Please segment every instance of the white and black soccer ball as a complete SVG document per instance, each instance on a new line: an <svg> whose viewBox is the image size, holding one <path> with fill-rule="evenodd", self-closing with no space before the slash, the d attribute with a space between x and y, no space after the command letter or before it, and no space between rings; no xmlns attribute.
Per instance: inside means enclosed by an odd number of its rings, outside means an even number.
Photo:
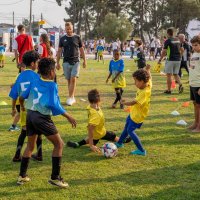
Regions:
<svg viewBox="0 0 200 200"><path fill-rule="evenodd" d="M111 158L116 156L118 152L117 146L113 143L109 142L108 142L104 144L101 149L102 150L102 154L107 158Z"/></svg>

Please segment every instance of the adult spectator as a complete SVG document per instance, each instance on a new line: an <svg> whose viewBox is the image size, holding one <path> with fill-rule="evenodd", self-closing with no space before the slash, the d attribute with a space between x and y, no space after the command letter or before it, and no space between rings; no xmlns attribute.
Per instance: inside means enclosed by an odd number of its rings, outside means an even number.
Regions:
<svg viewBox="0 0 200 200"><path fill-rule="evenodd" d="M117 50L119 50L120 47L117 40L113 42L112 45L112 51Z"/></svg>
<svg viewBox="0 0 200 200"><path fill-rule="evenodd" d="M179 71L179 76L181 79L182 75L182 70L180 69L184 68L185 68L185 69L189 75L189 62L191 54L191 50L190 46L187 41L186 42L185 35L183 34L179 34L178 36L181 44L181 48L182 46L184 50L182 57L181 58L181 63Z"/></svg>
<svg viewBox="0 0 200 200"><path fill-rule="evenodd" d="M161 56L161 57L158 62L159 63L161 62L163 58L167 55L167 57L165 65L165 72L167 75L167 90L164 91L165 94L171 94L171 90L172 76L173 74L176 81L179 85L179 93L181 93L183 92L183 88L182 84L178 75L180 67L181 60L181 56L183 52L183 48L181 48L181 45L179 40L177 37L173 37L173 29L171 28L170 27L167 31L168 39L165 41L163 50Z"/></svg>
<svg viewBox="0 0 200 200"><path fill-rule="evenodd" d="M60 65L59 63L61 55L62 50L64 50L63 57L64 55L63 62L63 69L66 80L67 78L68 83L69 97L66 102L66 104L70 106L76 102L75 97L74 98L75 93L76 79L77 79L79 75L80 65L80 53L83 60L83 68L87 67L86 66L86 62L85 53L82 44L81 38L73 32L73 26L71 22L66 22L65 27L66 33L67 34L60 38L58 51L57 56L57 69L60 69Z"/></svg>
<svg viewBox="0 0 200 200"><path fill-rule="evenodd" d="M38 52L40 56L40 58L51 57L51 50L50 43L48 35L44 33L45 34L41 34L40 39L40 44L38 46Z"/></svg>
<svg viewBox="0 0 200 200"><path fill-rule="evenodd" d="M161 56L162 47L161 42L158 36L155 41L156 46L156 50L155 59L156 59L158 55Z"/></svg>
<svg viewBox="0 0 200 200"><path fill-rule="evenodd" d="M155 38L152 38L150 42L150 50L149 59L150 61L152 56L153 60L155 60L155 53L156 43Z"/></svg>
<svg viewBox="0 0 200 200"><path fill-rule="evenodd" d="M25 30L25 26L23 25L18 25L18 27L17 27L19 35L14 39L13 44L13 51L14 49L16 63L18 68L23 64L22 62L22 58L25 52L26 53L27 51L34 50L34 42L31 36L26 34Z"/></svg>
<svg viewBox="0 0 200 200"><path fill-rule="evenodd" d="M135 44L135 40L134 42L133 37L130 42L130 43L131 57L129 58L133 58L134 54Z"/></svg>

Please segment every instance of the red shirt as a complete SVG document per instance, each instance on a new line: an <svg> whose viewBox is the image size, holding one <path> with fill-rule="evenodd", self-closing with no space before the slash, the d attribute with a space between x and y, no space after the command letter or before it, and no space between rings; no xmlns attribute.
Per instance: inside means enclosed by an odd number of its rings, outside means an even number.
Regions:
<svg viewBox="0 0 200 200"><path fill-rule="evenodd" d="M41 58L49 57L46 45L45 43L41 43L40 45L41 45L43 49L43 54L42 52Z"/></svg>
<svg viewBox="0 0 200 200"><path fill-rule="evenodd" d="M22 34L18 35L15 39L16 40L18 45L19 59L19 63L22 63L22 58L25 52L26 53L28 51L33 50L32 39L32 37L28 35L24 34Z"/></svg>

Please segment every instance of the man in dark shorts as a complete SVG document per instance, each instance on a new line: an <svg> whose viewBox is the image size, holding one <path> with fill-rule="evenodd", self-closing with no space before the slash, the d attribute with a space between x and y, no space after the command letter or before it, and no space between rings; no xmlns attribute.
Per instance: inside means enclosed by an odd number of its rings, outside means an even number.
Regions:
<svg viewBox="0 0 200 200"><path fill-rule="evenodd" d="M183 52L183 48L182 48L179 40L177 37L173 37L173 29L171 28L167 29L168 39L165 41L163 50L161 56L161 57L158 62L159 63L161 63L162 60L166 55L167 57L165 65L165 72L167 75L167 90L164 91L165 94L171 94L171 90L172 76L173 75L176 81L179 85L179 93L182 93L183 91L183 87L179 76L178 75L180 67L181 60L181 56Z"/></svg>
<svg viewBox="0 0 200 200"><path fill-rule="evenodd" d="M87 67L86 66L86 61L84 49L82 45L82 42L79 36L73 33L73 25L69 22L68 21L65 25L66 35L60 38L59 45L58 53L57 54L57 67L58 71L60 69L60 65L59 63L62 51L63 50L64 50L63 69L66 80L67 78L68 83L69 97L66 102L66 104L70 106L76 102L75 97L74 98L75 92L76 80L79 76L80 64L80 53L83 60L83 68Z"/></svg>

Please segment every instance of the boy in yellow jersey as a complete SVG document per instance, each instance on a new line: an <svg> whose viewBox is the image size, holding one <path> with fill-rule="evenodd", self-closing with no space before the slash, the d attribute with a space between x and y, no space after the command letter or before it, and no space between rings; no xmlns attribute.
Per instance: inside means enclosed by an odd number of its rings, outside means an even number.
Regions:
<svg viewBox="0 0 200 200"><path fill-rule="evenodd" d="M149 111L151 92L152 84L151 80L150 67L151 66L147 65L146 68L137 70L133 73L133 77L135 82L136 87L138 88L137 92L136 97L133 101L129 102L122 101L123 104L127 106L131 106L131 108L130 115L127 117L125 127L120 137L119 142L115 143L118 148L123 146L123 142L125 138L129 135L135 144L137 148L136 150L131 151L131 154L136 155L141 155L145 156L146 155L146 151L143 147L139 138L135 132L134 133L135 129L136 129L141 127L144 120L147 116Z"/></svg>
<svg viewBox="0 0 200 200"><path fill-rule="evenodd" d="M98 91L99 90L94 89L88 92L88 99L90 103L91 104L87 107L88 115L88 127L87 125L88 131L88 136L84 139L79 142L76 142L68 141L66 146L76 148L81 146L84 145L89 144L91 150L95 152L100 152L100 150L96 145L99 141L100 139L105 140L117 142L119 139L114 133L110 131L106 131L105 126L105 122L104 115L100 107L100 95ZM124 137L124 142L130 142L130 140L129 138L125 139Z"/></svg>

